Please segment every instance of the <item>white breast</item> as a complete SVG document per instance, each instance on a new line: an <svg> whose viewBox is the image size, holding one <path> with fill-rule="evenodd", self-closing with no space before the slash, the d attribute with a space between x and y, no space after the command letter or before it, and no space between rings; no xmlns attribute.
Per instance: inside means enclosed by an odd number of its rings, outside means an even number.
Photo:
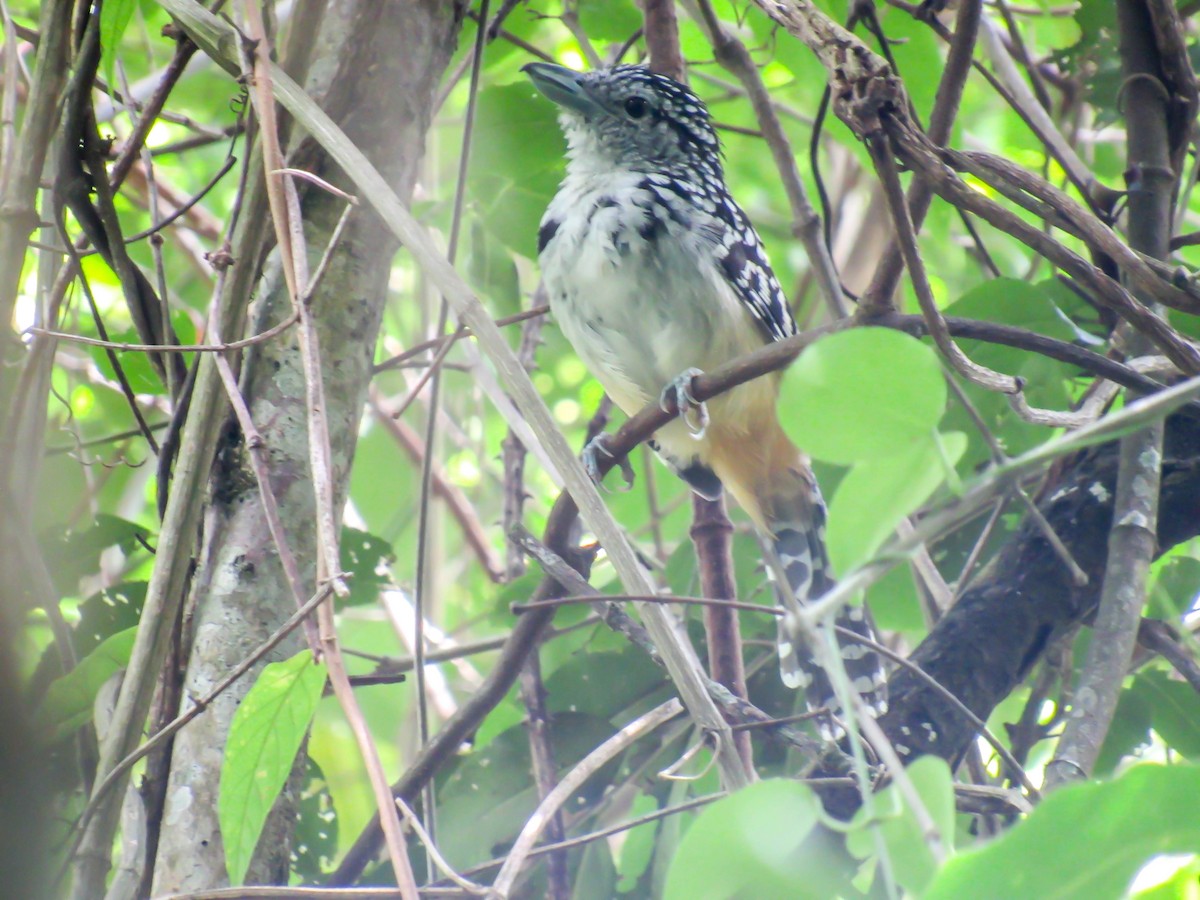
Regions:
<svg viewBox="0 0 1200 900"><path fill-rule="evenodd" d="M669 381L689 367L708 370L761 345L766 340L717 267L712 234L697 209L677 210L678 216L660 218L666 228L649 241L642 234L651 222L637 202L647 205L648 193L636 186L644 176L635 173L567 178L549 208L544 221L560 223L539 258L554 317L584 362L622 409L631 415L657 396Z"/></svg>

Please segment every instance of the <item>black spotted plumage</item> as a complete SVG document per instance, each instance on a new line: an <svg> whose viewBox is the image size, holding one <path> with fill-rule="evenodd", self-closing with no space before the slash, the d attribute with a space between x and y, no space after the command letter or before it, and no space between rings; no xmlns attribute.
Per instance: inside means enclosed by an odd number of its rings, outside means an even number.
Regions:
<svg viewBox="0 0 1200 900"><path fill-rule="evenodd" d="M555 226L539 257L555 320L617 405L631 416L656 398L681 410L681 418L659 429L654 449L700 495L714 499L727 490L749 514L764 541L768 573L778 576L780 673L786 685L805 688L810 707L835 710L841 705L828 674L817 664L801 610L833 584L824 541L824 505L807 459L790 441L777 420L777 379L757 379L710 400L705 414L687 395L693 377L798 331L755 228L726 188L720 145L704 104L684 85L636 65L580 73L538 62L525 68L541 92L561 106L560 122L568 139L568 171L543 221ZM839 641L850 685L875 713L886 707L886 685L878 655L859 644ZM873 635L869 618L863 607L845 607L835 621L850 634Z"/></svg>

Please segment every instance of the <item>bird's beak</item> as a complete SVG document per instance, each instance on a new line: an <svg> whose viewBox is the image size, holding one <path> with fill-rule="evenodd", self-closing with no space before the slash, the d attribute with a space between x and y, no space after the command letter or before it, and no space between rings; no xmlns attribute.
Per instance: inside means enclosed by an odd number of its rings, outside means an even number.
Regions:
<svg viewBox="0 0 1200 900"><path fill-rule="evenodd" d="M593 97L582 81L582 74L558 65L538 62L526 64L521 71L525 72L538 90L557 105L586 116L592 116L605 111L603 106Z"/></svg>

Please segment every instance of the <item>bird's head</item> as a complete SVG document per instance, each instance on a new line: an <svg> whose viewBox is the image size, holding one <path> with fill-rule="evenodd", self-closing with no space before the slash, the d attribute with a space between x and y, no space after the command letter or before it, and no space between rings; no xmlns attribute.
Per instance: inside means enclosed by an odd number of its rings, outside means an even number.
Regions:
<svg viewBox="0 0 1200 900"><path fill-rule="evenodd" d="M684 85L643 66L625 65L582 73L549 63L532 63L522 67L537 89L560 107L560 122L568 140L570 158L575 164L595 170L627 170L643 172L683 172L722 177L719 144L704 103Z"/></svg>

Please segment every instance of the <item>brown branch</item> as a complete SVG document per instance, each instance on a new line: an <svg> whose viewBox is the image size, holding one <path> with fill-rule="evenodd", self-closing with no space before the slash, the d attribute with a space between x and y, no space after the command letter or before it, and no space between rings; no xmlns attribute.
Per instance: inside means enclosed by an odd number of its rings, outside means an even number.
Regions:
<svg viewBox="0 0 1200 900"><path fill-rule="evenodd" d="M728 30L716 15L709 0L699 0L699 10L708 30L717 61L740 82L751 104L760 128L771 152L791 208L793 234L801 240L831 317L838 320L848 314L836 268L824 239L821 219L810 202L796 163L796 156L757 67L744 43Z"/></svg>
<svg viewBox="0 0 1200 900"><path fill-rule="evenodd" d="M1141 303L1122 285L1108 276L1095 265L1051 238L1042 231L968 186L948 169L943 160L935 158L925 138L905 124L893 119L888 131L900 159L929 178L935 192L952 203L973 212L999 229L1015 237L1075 278L1086 287L1095 301L1112 310L1153 341L1172 362L1189 374L1200 371L1200 351L1171 327L1164 319ZM947 160L954 160L953 154L941 154Z"/></svg>
<svg viewBox="0 0 1200 900"><path fill-rule="evenodd" d="M937 305L917 243L916 232L891 151L889 138L886 131L881 130L868 141L871 156L883 186L883 191L896 232L894 242L898 246L918 300L927 328L939 351L956 372L971 382L988 390L1014 394L1020 391L1020 383L1012 377L995 372L970 360L952 340L948 327ZM870 312L864 304L864 316Z"/></svg>
<svg viewBox="0 0 1200 900"><path fill-rule="evenodd" d="M526 721L529 737L533 776L540 804L544 804L553 792L557 782L557 772L544 684L542 680L539 657L536 650L528 656L520 678L520 695L527 712ZM561 851L549 854L547 861L547 900L567 900L570 896L570 882L567 853ZM565 833L562 809L554 809L545 825L547 840L557 843L563 840Z"/></svg>
<svg viewBox="0 0 1200 900"><path fill-rule="evenodd" d="M732 539L733 527L726 513L723 496L712 501L693 493L693 521L690 531L697 555L702 595L716 601L704 607L704 622L708 653L709 675L741 699L748 699L739 617L732 605L737 593L732 562ZM754 772L751 740L747 733L735 735L735 742L749 774Z"/></svg>
<svg viewBox="0 0 1200 900"><path fill-rule="evenodd" d="M678 23L676 17L674 0L645 0L643 7L644 11L644 34L648 52L650 68L654 71L663 74L682 82L686 79L686 68L680 49Z"/></svg>
<svg viewBox="0 0 1200 900"><path fill-rule="evenodd" d="M1190 651L1179 639L1173 628L1167 623L1160 620L1150 619L1142 619L1138 632L1138 643L1143 647L1163 657L1188 683L1196 692L1200 694L1200 666Z"/></svg>
<svg viewBox="0 0 1200 900"><path fill-rule="evenodd" d="M981 0L963 0L959 5L954 34L946 63L940 78L928 131L929 138L935 145L944 145L949 140L971 64L981 13ZM902 252L897 240L893 239L889 244L861 301L862 314L869 316L896 310L893 298L902 268ZM914 231L919 231L932 201L933 191L927 182L917 177L910 186L906 201Z"/></svg>
<svg viewBox="0 0 1200 900"><path fill-rule="evenodd" d="M1163 427L1161 422L1121 439L1112 526L1098 612L1072 708L1053 760L1047 766L1046 785L1049 790L1090 777L1113 719L1126 671L1132 657L1145 598L1150 564L1156 553L1156 536L1162 473ZM1129 193L1129 237L1132 248L1164 260L1169 253L1172 203L1178 180L1171 168L1168 118L1171 96L1162 80L1159 53L1146 0L1117 0L1119 44L1124 83ZM1146 350L1145 339L1130 339L1134 353Z"/></svg>

